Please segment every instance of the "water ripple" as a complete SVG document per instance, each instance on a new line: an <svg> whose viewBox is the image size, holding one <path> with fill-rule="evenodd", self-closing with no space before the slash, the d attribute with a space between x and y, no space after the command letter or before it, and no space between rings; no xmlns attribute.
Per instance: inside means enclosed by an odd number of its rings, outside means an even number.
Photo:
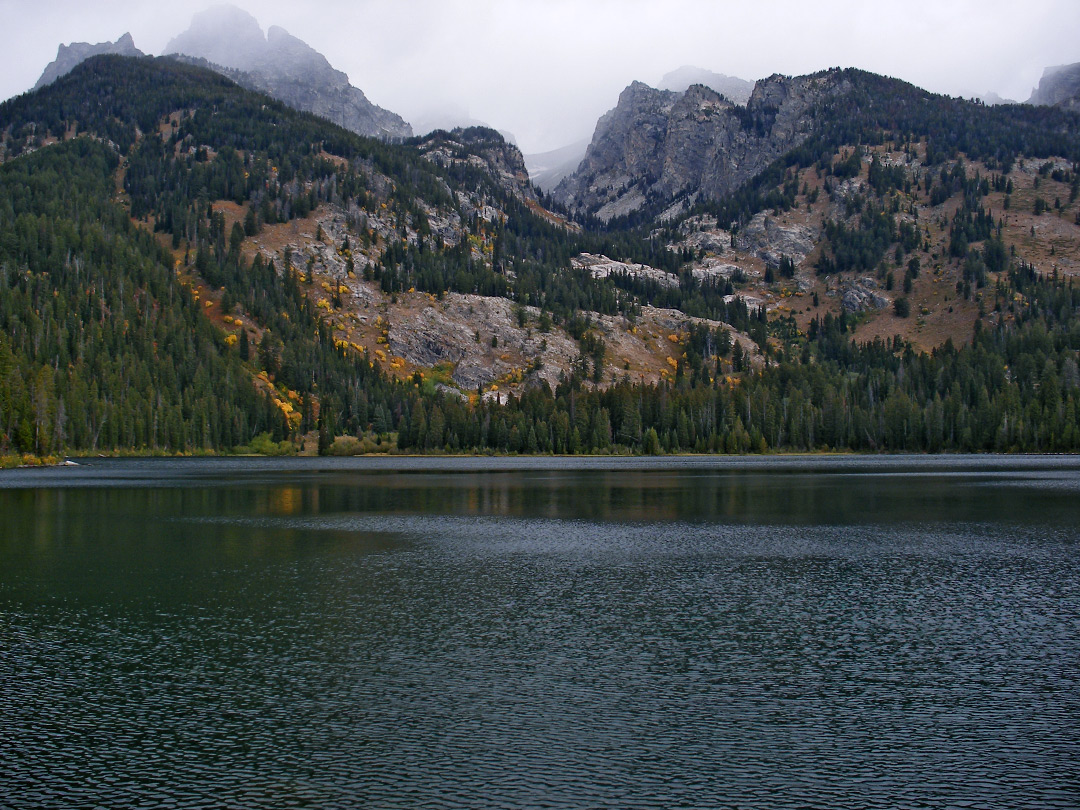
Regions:
<svg viewBox="0 0 1080 810"><path fill-rule="evenodd" d="M298 515L180 515L148 523L119 513L79 523L96 496L72 492L59 508L23 522L10 510L8 526L29 526L0 545L0 806L13 808L154 807L185 808L373 807L380 808L1077 808L1080 798L1080 564L1075 528L974 523L910 522L771 526L690 520L613 522L579 517L304 512Z"/></svg>

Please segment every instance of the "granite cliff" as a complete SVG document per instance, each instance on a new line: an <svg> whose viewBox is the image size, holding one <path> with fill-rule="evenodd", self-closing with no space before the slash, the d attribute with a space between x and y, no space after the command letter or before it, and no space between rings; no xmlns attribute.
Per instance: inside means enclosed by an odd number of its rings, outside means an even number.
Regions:
<svg viewBox="0 0 1080 810"><path fill-rule="evenodd" d="M601 118L585 157L577 171L558 185L552 196L575 212L593 214L605 221L651 206L681 205L702 195L716 199L735 190L787 151L805 141L815 130L814 108L825 99L844 92L846 84L836 71L801 77L772 76L757 83L745 107L735 105L710 88L696 84L682 93L655 89L637 81L622 92L617 106Z"/></svg>
<svg viewBox="0 0 1080 810"><path fill-rule="evenodd" d="M1080 62L1070 65L1050 67L1046 69L1038 87L1034 90L1028 104L1044 106L1055 106L1075 112L1080 112Z"/></svg>

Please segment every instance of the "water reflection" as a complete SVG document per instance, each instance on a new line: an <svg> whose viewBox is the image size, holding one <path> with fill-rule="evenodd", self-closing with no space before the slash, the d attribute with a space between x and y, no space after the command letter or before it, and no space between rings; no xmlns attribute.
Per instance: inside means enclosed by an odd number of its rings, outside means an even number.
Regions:
<svg viewBox="0 0 1080 810"><path fill-rule="evenodd" d="M1042 521L1068 523L1077 516L1069 503L1041 479L1020 478L1008 481L935 475L863 477L854 486L852 476L793 473L638 471L621 472L604 470L585 472L521 472L438 474L344 474L298 477L288 489L275 489L268 513L277 514L396 511L463 515L578 517L615 521L663 521L678 520L810 524L908 520L985 520L1025 521L1035 512ZM218 501L201 511L249 511L248 494L238 485L218 492Z"/></svg>
<svg viewBox="0 0 1080 810"><path fill-rule="evenodd" d="M276 487L269 491L270 505L269 512L279 515L293 515L298 514L305 510L303 499L304 492L299 487Z"/></svg>
<svg viewBox="0 0 1080 810"><path fill-rule="evenodd" d="M1073 525L1078 514L1070 495L1080 480L1078 472L1001 475L996 473L896 475L861 475L799 471L679 470L546 470L449 473L327 471L205 479L200 486L182 479L171 489L160 478L113 487L0 489L0 508L6 514L35 516L24 529L41 544L68 530L53 524L75 513L87 521L141 512L151 512L156 519L232 515L296 516L318 514L365 513L440 514L470 516L581 518L620 522L674 521L814 525L908 521L1001 521L1027 524L1032 518L1049 525Z"/></svg>

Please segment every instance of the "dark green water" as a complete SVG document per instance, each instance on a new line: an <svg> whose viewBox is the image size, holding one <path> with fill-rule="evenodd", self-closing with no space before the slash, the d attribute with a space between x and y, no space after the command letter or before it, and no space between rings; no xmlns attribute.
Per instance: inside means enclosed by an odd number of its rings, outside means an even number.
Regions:
<svg viewBox="0 0 1080 810"><path fill-rule="evenodd" d="M1080 807L1080 458L964 458L712 460L89 461L77 468L0 472L0 807L859 808L883 807L1072 808Z"/></svg>

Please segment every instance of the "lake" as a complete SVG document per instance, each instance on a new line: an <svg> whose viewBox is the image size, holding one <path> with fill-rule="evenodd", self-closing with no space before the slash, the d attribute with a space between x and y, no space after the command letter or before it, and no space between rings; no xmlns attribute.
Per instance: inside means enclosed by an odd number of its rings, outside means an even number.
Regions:
<svg viewBox="0 0 1080 810"><path fill-rule="evenodd" d="M1080 458L952 457L83 460L75 467L0 472L0 807L719 808L1075 808L1080 806Z"/></svg>

